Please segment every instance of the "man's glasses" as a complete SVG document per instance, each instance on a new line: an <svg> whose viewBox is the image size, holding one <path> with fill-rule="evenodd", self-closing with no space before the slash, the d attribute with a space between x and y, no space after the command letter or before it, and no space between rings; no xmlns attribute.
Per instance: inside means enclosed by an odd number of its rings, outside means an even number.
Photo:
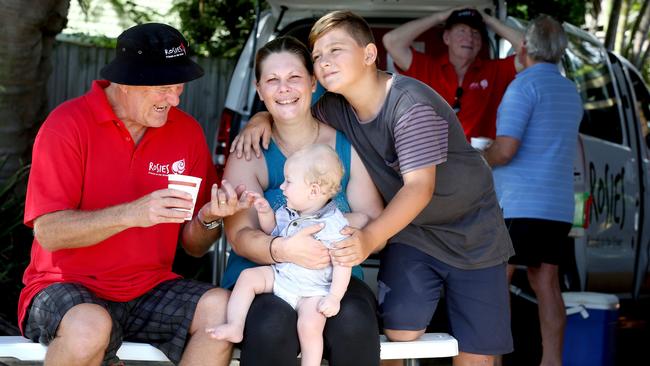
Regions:
<svg viewBox="0 0 650 366"><path fill-rule="evenodd" d="M456 90L455 97L455 101L453 107L452 107L455 112L455 113L459 113L461 106L461 105L460 101L463 94L463 89L462 87L458 87Z"/></svg>

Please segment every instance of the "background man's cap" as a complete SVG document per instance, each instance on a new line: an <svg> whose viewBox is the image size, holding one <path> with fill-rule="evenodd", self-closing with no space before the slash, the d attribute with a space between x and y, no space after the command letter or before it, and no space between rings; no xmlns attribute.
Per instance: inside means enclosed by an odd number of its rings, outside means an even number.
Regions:
<svg viewBox="0 0 650 366"><path fill-rule="evenodd" d="M450 29L453 25L458 24L464 24L470 26L470 27L479 31L484 34L486 31L485 22L484 24L483 18L479 11L475 9L468 8L464 9L453 11L448 18L445 23L445 29Z"/></svg>
<svg viewBox="0 0 650 366"><path fill-rule="evenodd" d="M179 31L168 25L157 23L148 23L134 26L123 32L117 39L116 54L114 59L100 71L100 75L107 80L120 84L149 86L179 84L187 82L201 77L204 73L203 69L197 64L191 60L187 53L188 43Z"/></svg>

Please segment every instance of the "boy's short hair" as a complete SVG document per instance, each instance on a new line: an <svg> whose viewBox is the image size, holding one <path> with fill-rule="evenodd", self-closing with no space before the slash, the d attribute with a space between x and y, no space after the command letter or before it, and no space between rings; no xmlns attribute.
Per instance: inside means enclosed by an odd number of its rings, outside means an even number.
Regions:
<svg viewBox="0 0 650 366"><path fill-rule="evenodd" d="M356 41L359 46L364 47L371 43L375 43L374 36L368 23L360 16L350 11L337 10L326 14L319 19L317 21L311 29L309 36L309 45L312 49L315 42L323 35L329 31L338 28L342 28Z"/></svg>
<svg viewBox="0 0 650 366"><path fill-rule="evenodd" d="M292 154L287 162L292 161L299 161L306 165L304 180L308 184L318 184L323 194L329 197L335 196L341 190L341 183L344 173L344 167L335 150L329 146L324 144L314 144L303 148Z"/></svg>

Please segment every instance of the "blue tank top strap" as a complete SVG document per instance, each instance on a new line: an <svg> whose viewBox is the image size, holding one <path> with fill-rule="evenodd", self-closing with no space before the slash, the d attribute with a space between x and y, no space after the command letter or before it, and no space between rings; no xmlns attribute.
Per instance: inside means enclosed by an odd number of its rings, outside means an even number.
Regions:
<svg viewBox="0 0 650 366"><path fill-rule="evenodd" d="M283 169L279 167L284 167L285 161L286 163L286 158L280 150L272 138L268 150L263 151L266 163L267 170L268 174L268 187L279 187L284 180Z"/></svg>
<svg viewBox="0 0 650 366"><path fill-rule="evenodd" d="M268 185L264 193L264 195L274 211L276 210L286 203L284 196L281 191L280 186L284 180L284 166L287 159L273 140L271 140L268 150L263 151L266 163L268 178Z"/></svg>
<svg viewBox="0 0 650 366"><path fill-rule="evenodd" d="M335 149L343 165L345 170L343 178L342 177L341 187L347 187L348 182L350 177L351 157L351 145L349 141L342 132L336 130L336 138Z"/></svg>

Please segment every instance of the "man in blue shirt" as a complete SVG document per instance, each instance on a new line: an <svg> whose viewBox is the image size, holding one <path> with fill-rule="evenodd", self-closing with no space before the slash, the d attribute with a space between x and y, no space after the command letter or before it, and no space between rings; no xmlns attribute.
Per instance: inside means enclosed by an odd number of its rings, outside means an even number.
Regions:
<svg viewBox="0 0 650 366"><path fill-rule="evenodd" d="M576 152L578 129L583 113L582 102L574 84L560 74L557 66L567 45L567 39L560 23L548 16L542 15L531 22L526 32L521 51L518 56L525 69L517 75L506 91L497 113L497 136L494 142L485 152L486 159L493 169L496 190L516 253L510 260L508 272L510 279L516 265L526 265L529 282L538 299L543 352L541 366L561 365L563 336L566 319L564 306L559 285L558 270L562 246L570 230L574 211L573 186L573 162Z"/></svg>

